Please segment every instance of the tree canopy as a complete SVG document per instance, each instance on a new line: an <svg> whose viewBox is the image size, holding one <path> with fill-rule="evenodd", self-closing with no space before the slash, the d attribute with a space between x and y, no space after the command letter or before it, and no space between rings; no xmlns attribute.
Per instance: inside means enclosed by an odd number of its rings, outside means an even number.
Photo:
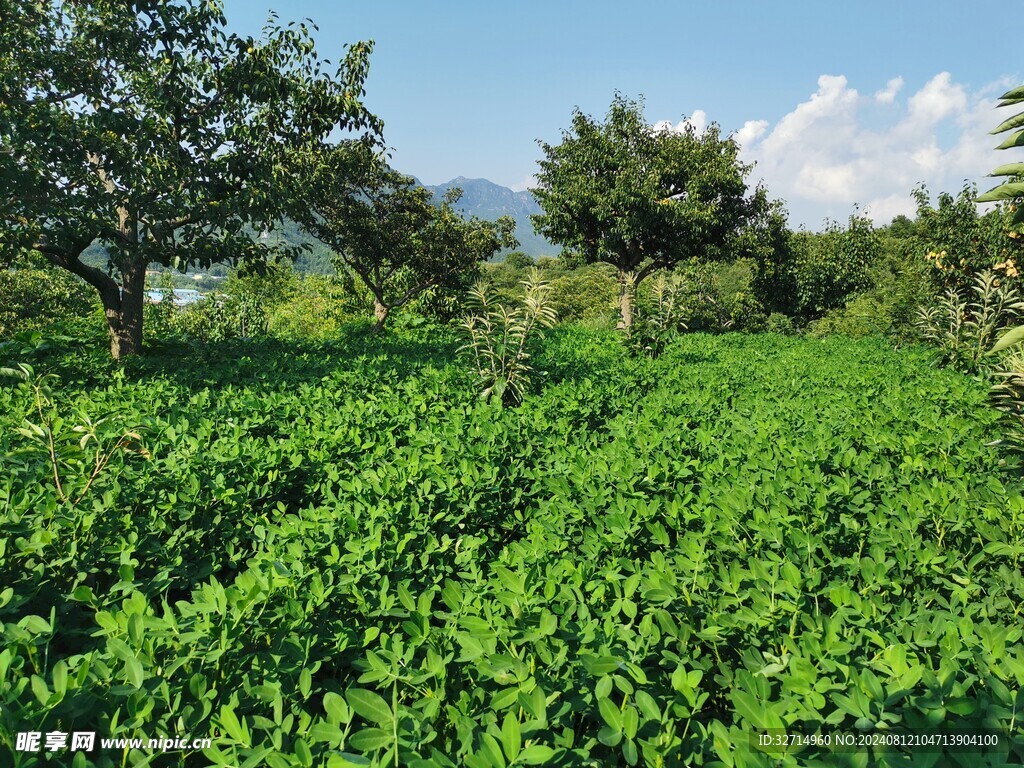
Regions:
<svg viewBox="0 0 1024 768"><path fill-rule="evenodd" d="M557 146L539 142L545 157L541 160L535 195L544 213L533 218L539 233L568 249L573 257L585 263L606 262L619 269L622 324L628 327L632 321L633 291L648 274L694 258L705 261L723 258L748 224L769 208L767 198L760 188L749 196L745 178L751 167L738 160L738 146L729 138L722 138L714 124L700 135L690 127L680 131L652 128L643 117L643 103L616 95L603 123L576 109L571 126Z"/></svg>
<svg viewBox="0 0 1024 768"><path fill-rule="evenodd" d="M305 195L293 215L309 233L337 251L340 267L354 271L374 297L377 330L381 329L391 312L431 288L465 289L477 273L478 265L502 249L516 247L514 220L506 215L493 222L476 218L464 219L454 207L461 196L461 189L451 188L439 206L432 203L432 193L410 177L394 171L368 142L351 141L319 154L312 158L312 166L303 174Z"/></svg>
<svg viewBox="0 0 1024 768"><path fill-rule="evenodd" d="M261 259L264 251L250 229L270 229L279 218L295 184L293 171L297 157L321 147L333 130L378 132L380 124L361 104L371 43L353 44L335 67L317 55L307 24L280 25L272 15L259 38L228 34L221 3L207 0L34 2L0 1L0 182L15 193L0 198L0 253L9 256L33 248L55 265L80 276L100 292L115 358L140 351L145 268L150 262L181 268L232 259ZM110 272L82 263L82 251L99 239L112 255Z"/></svg>

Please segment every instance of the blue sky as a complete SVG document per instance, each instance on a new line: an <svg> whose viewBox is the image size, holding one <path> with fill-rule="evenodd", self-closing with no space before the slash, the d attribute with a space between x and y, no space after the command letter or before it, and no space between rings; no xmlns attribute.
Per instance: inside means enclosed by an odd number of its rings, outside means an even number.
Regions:
<svg viewBox="0 0 1024 768"><path fill-rule="evenodd" d="M856 203L883 222L897 213L913 213L910 190L921 181L933 191L958 191L966 178L985 188L987 170L1012 158L990 150L998 142L986 133L1004 117L993 109L997 96L1024 79L1018 32L1008 6L945 0L841 3L825 0L798 2L581 2L364 2L225 0L229 25L240 32L256 33L272 8L284 20L311 18L318 26L320 55L336 58L343 43L375 39L365 102L385 122L385 141L393 148L395 166L432 184L458 176L481 177L518 189L528 185L540 155L537 138L556 144L576 105L589 114L604 115L616 90L630 97L644 96L650 122L692 120L699 127L712 120L741 139L745 159L758 163L750 180L763 180L772 195L786 199L792 225L819 229L825 217L845 220Z"/></svg>

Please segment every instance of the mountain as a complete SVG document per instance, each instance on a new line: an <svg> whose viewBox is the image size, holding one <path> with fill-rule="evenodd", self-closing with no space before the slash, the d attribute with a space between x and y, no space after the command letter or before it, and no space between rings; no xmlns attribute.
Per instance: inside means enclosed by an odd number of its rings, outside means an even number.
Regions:
<svg viewBox="0 0 1024 768"><path fill-rule="evenodd" d="M464 194L455 208L466 216L476 216L482 219L493 220L504 215L510 215L517 223L515 235L521 244L517 250L535 258L541 256L557 256L561 249L534 232L530 215L543 212L530 191L516 192L485 179L470 179L461 176L439 185L423 185L417 178L416 182L433 193L435 202L439 203L446 192L452 187L460 187ZM299 226L287 219L275 233L275 238L288 245L308 244L309 250L297 258L295 264L297 271L321 274L333 273L334 269L330 262L332 253L325 245L303 232ZM98 240L88 248L82 259L85 263L102 268L107 267L107 252ZM226 269L215 267L210 270L202 270L213 274L224 273ZM498 253L497 260L503 259L509 251Z"/></svg>
<svg viewBox="0 0 1024 768"><path fill-rule="evenodd" d="M517 192L484 179L471 179L461 176L439 185L422 185L434 193L435 201L439 201L451 187L460 187L464 194L455 208L467 216L476 216L482 219L493 220L504 215L512 216L517 225L515 236L520 242L519 251L534 257L543 256L557 256L561 249L535 233L529 216L543 212L530 191Z"/></svg>

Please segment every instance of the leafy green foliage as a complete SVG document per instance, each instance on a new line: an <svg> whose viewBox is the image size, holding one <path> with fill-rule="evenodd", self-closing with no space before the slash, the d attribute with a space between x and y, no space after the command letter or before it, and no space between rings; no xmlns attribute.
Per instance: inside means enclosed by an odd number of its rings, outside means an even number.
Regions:
<svg viewBox="0 0 1024 768"><path fill-rule="evenodd" d="M998 334L1019 319L1024 312L1024 301L1017 290L989 271L977 276L971 291L958 292L950 289L932 305L920 308L918 324L921 335L940 349L944 362L962 371L974 373L986 367L986 358L996 344Z"/></svg>
<svg viewBox="0 0 1024 768"><path fill-rule="evenodd" d="M1024 163L1018 162L1001 166L992 171L990 175L1009 177L1009 179L978 198L978 202L1012 201L1010 211L1015 228L1011 230L1015 237L1021 237L1021 226L1024 222L1024 208L1020 208L1024 195ZM991 132L994 134L1009 133L1008 137L999 145L998 149L1004 149L1024 147L1024 111L1006 119ZM1024 85L1002 94L998 107L1017 106L1024 104Z"/></svg>
<svg viewBox="0 0 1024 768"><path fill-rule="evenodd" d="M993 271L1012 281L1019 276L1018 265L1024 255L1024 247L1009 225L1011 215L1008 209L998 209L979 216L977 190L973 184L967 184L955 198L947 193L939 194L936 208L931 207L929 194L923 186L917 189L914 194L918 204L918 217L916 225L920 256L925 259L931 268L933 281L939 288L969 289L982 272Z"/></svg>
<svg viewBox="0 0 1024 768"><path fill-rule="evenodd" d="M794 263L799 313L807 319L820 318L826 311L843 306L849 298L870 286L869 270L880 255L880 242L869 218L854 214L849 219L848 226L844 229L834 222L830 222L823 233L815 234L800 232L793 236L792 244L795 254Z"/></svg>
<svg viewBox="0 0 1024 768"><path fill-rule="evenodd" d="M338 267L356 274L373 297L377 330L383 327L390 313L432 288L457 292L468 288L477 274L480 264L503 248L517 246L512 234L516 223L508 216L494 222L463 218L454 208L461 195L461 189L451 188L438 206L433 205L431 191L417 184L415 179L396 172L365 142L349 141L313 156L306 169L305 192L292 213L304 229L338 253Z"/></svg>
<svg viewBox="0 0 1024 768"><path fill-rule="evenodd" d="M489 297L487 286L480 283L471 290L470 297L477 313L466 318L462 326L469 341L462 349L471 354L473 366L483 385L482 397L508 405L517 405L521 403L528 383L535 370L530 364L530 346L539 332L554 325L557 317L549 296L550 288L540 271L534 268L522 282L523 294L520 302L513 309L504 304L494 304Z"/></svg>
<svg viewBox="0 0 1024 768"><path fill-rule="evenodd" d="M686 297L686 286L684 278L676 273L659 273L653 280L649 281L649 294L647 301L641 302L636 320L633 325L626 329L626 344L635 352L645 354L654 358L660 356L670 342L687 329L686 324L683 319L685 310L683 303Z"/></svg>
<svg viewBox="0 0 1024 768"><path fill-rule="evenodd" d="M693 261L684 264L677 270L683 278L683 287L685 295L681 297L688 327L694 330L716 332L729 330L759 331L764 329L765 317L764 310L756 296L757 266L753 260L744 258L717 264L710 264Z"/></svg>
<svg viewBox="0 0 1024 768"><path fill-rule="evenodd" d="M691 258L713 260L732 255L748 225L773 211L762 188L747 196L746 175L751 169L738 161L738 147L730 138L722 139L714 124L699 136L690 128L682 132L652 129L643 116L643 104L616 95L603 124L577 110L572 117L572 127L557 146L539 142L546 158L541 160L534 194L544 213L533 217L538 232L569 250L570 257L583 264L609 263L619 271L622 326L629 327L632 322L633 291L650 274Z"/></svg>
<svg viewBox="0 0 1024 768"><path fill-rule="evenodd" d="M561 326L550 331L530 362L548 373L547 386L512 410L480 402L475 375L453 361L458 341L449 335L348 336L333 344L230 343L207 352L169 348L118 368L99 354L50 353L55 413L117 414L103 426L113 434L140 424L151 460L117 454L73 513L57 498L48 459L15 430L34 409L34 391L25 383L0 388L0 633L0 751L18 730L92 730L113 736L212 735L213 748L160 755L134 750L85 753L77 765L228 766L766 765L828 763L1015 764L1024 757L1019 729L1024 673L1022 634L1024 502L1019 474L999 471L998 423L983 383L931 365L927 349L892 350L885 341L685 334L655 360L630 357L611 334ZM801 732L1001 729L1000 747L985 755L867 747L846 755L808 748L767 756L750 747L750 735L770 726ZM47 765L43 752L18 755L18 768Z"/></svg>
<svg viewBox="0 0 1024 768"><path fill-rule="evenodd" d="M559 270L549 269L544 271L545 275L550 275L551 287L551 300L560 321L571 322L590 322L609 326L613 325L612 318L617 314L619 290L614 270L607 265L592 265L573 270Z"/></svg>
<svg viewBox="0 0 1024 768"><path fill-rule="evenodd" d="M21 364L12 369L0 369L0 373L22 380L32 392L35 410L15 430L29 441L27 450L44 456L52 471L53 488L60 503L72 511L85 499L93 485L104 473L113 458L119 454L137 454L149 459L150 455L142 444L142 435L130 428L112 436L106 435L105 418L95 420L87 413L78 413L78 425L53 412L53 395L49 384L56 376L37 376L29 365Z"/></svg>
<svg viewBox="0 0 1024 768"><path fill-rule="evenodd" d="M56 318L82 318L93 314L97 305L94 292L84 282L65 272L56 272L42 268L36 263L22 263L11 269L0 268L0 339L7 339L18 333L42 330L52 327Z"/></svg>
<svg viewBox="0 0 1024 768"><path fill-rule="evenodd" d="M296 159L317 148L334 129L376 132L380 123L360 104L371 45L355 44L334 66L319 58L306 24L281 26L273 16L259 39L228 33L221 3L196 0L165 2L4 2L0 6L4 20L0 56L0 175L4 188L20 192L0 198L0 257L32 248L46 255L53 267L69 270L96 288L104 305L114 357L137 353L142 342L144 277L147 264L204 266L232 258L262 260L265 252L249 231L273 228L294 191ZM103 241L120 280L80 259L95 240Z"/></svg>

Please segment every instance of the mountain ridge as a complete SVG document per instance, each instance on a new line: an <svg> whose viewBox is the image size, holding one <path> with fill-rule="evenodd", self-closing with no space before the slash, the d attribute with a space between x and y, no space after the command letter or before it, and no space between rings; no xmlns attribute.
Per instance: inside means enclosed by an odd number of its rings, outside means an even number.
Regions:
<svg viewBox="0 0 1024 768"><path fill-rule="evenodd" d="M530 190L517 192L484 178L469 178L461 175L448 181L435 185L426 185L416 178L416 182L433 193L435 202L439 202L446 192L454 186L463 189L463 196L454 207L466 216L476 216L482 219L493 220L504 215L511 216L516 222L516 237L521 244L517 250L535 258L541 256L557 256L561 249L535 232L530 216L543 212ZM508 254L504 251L498 258Z"/></svg>

